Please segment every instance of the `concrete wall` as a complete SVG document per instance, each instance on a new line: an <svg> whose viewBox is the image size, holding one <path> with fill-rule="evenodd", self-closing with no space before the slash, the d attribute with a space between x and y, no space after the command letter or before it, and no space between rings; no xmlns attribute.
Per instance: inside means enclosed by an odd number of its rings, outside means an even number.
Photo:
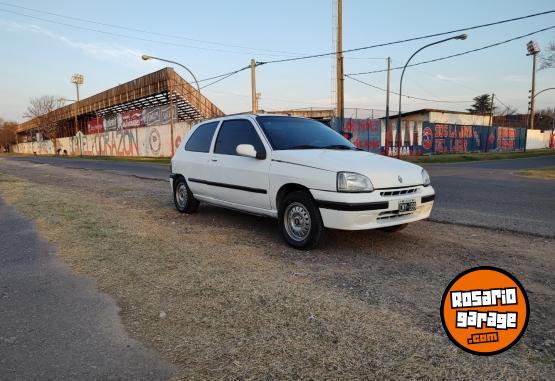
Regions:
<svg viewBox="0 0 555 381"><path fill-rule="evenodd" d="M543 133L539 130L532 130L528 129L527 132L527 137L526 148L529 149L554 148L555 140L555 136L553 132L549 131L544 131Z"/></svg>
<svg viewBox="0 0 555 381"><path fill-rule="evenodd" d="M175 150L192 126L191 122L180 122L174 124L173 143L171 137L171 128L169 124L150 127L144 127L111 131L88 135L82 135L81 143L78 136L57 139L57 147L63 153L65 149L69 155L79 155L81 145L83 155L92 156L134 156L157 157L171 157L173 144ZM55 150L51 141L41 141L43 142L20 143L15 146L14 152L29 154L55 154Z"/></svg>
<svg viewBox="0 0 555 381"><path fill-rule="evenodd" d="M434 112L430 112L428 122L435 123L449 124L468 125L475 125L488 126L490 123L489 116L478 115L472 114L454 113Z"/></svg>
<svg viewBox="0 0 555 381"><path fill-rule="evenodd" d="M426 122L444 124L471 125L477 125L488 126L490 123L489 116L461 113L457 113L433 111L429 112L426 111L405 116L402 120L407 120L417 122ZM396 122L395 117L391 121Z"/></svg>

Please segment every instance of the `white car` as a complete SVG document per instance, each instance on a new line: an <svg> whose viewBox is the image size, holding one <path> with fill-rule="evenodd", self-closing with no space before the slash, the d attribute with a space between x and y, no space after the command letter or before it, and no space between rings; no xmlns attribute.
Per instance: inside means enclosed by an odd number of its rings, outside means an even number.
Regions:
<svg viewBox="0 0 555 381"><path fill-rule="evenodd" d="M201 201L254 214L278 218L280 230L287 243L296 248L309 249L316 245L324 228L351 230L376 229L395 231L402 229L408 223L426 218L430 215L435 195L427 171L414 164L360 150L338 133L322 123L309 119L285 116L242 114L208 120L194 126L178 148L172 160L171 185L177 210L183 213L193 213Z"/></svg>

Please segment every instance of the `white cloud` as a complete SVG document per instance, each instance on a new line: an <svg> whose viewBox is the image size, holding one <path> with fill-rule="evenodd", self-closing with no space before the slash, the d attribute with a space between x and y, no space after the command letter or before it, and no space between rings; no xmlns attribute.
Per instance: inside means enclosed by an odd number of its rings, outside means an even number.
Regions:
<svg viewBox="0 0 555 381"><path fill-rule="evenodd" d="M34 24L24 24L0 20L0 28L8 31L32 33L44 37L59 41L66 46L80 51L82 53L97 60L125 66L129 66L146 65L140 58L142 53L138 50L113 44L95 43L88 43L72 40L66 37Z"/></svg>

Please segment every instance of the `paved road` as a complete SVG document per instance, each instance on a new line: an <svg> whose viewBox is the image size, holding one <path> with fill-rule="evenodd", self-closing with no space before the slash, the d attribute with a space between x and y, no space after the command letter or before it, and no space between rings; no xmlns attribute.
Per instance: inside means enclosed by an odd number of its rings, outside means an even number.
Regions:
<svg viewBox="0 0 555 381"><path fill-rule="evenodd" d="M168 180L171 171L169 164L162 164L105 160L97 160L73 158L57 157L31 156L15 156L13 157L6 157L8 160L33 162L39 164L46 164L60 166L66 168L89 170L97 170L120 174L153 179Z"/></svg>
<svg viewBox="0 0 555 381"><path fill-rule="evenodd" d="M553 156L519 159L425 165L432 177L432 183L438 195L431 219L437 221L482 226L491 228L502 229L551 237L555 237L555 219L552 214L555 209L555 181L532 179L514 175L515 170L532 168L555 167L555 155ZM170 169L168 164L159 164L64 158L38 157L13 157L8 160L22 160L71 168L107 171L120 174L154 179L167 180Z"/></svg>
<svg viewBox="0 0 555 381"><path fill-rule="evenodd" d="M555 156L507 160L427 165L437 196L431 220L496 228L550 237L555 237L555 181L529 178L515 175L514 171L533 168L555 167Z"/></svg>
<svg viewBox="0 0 555 381"><path fill-rule="evenodd" d="M82 380L151 380L168 379L172 373L171 367L161 360L158 355L127 336L119 319L115 302L108 295L97 293L94 280L74 275L55 254L53 248L39 239L32 224L3 203L0 198L0 380L63 380L67 379Z"/></svg>

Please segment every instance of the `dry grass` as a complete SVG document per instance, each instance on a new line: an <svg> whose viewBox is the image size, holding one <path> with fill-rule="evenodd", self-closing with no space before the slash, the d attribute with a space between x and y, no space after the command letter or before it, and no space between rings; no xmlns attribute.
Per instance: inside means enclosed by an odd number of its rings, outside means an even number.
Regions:
<svg viewBox="0 0 555 381"><path fill-rule="evenodd" d="M516 175L546 180L555 180L555 168L543 168L539 169L535 169L525 170L515 172Z"/></svg>
<svg viewBox="0 0 555 381"><path fill-rule="evenodd" d="M357 270L344 267L345 263L315 263L315 254L292 251L269 237L255 225L248 230L244 226L199 220L206 217L179 215L170 209L168 200L156 202L147 189L140 192L128 183L135 180L107 180L100 185L112 187L104 190L76 188L55 183L35 185L28 180L0 174L0 195L21 212L37 221L40 230L48 240L56 243L60 254L72 269L92 276L97 280L99 289L112 295L120 306L123 323L132 336L152 346L180 368L179 378L191 379L242 379L309 378L313 379L408 378L488 378L543 377L553 370L554 358L524 347L516 354L491 358L477 358L455 349L439 330L432 331L422 326L410 306L400 308L392 303L373 303L337 284L337 279L356 276ZM404 290L403 268L398 268L397 282L393 285L409 295L416 290L411 284ZM71 175L82 182L87 177L74 170ZM388 286L378 284L373 291L380 298L380 289ZM167 318L159 318L160 311L166 311ZM442 290L431 287L432 293L440 294ZM401 253L390 256L392 263ZM346 256L344 262L355 258Z"/></svg>

